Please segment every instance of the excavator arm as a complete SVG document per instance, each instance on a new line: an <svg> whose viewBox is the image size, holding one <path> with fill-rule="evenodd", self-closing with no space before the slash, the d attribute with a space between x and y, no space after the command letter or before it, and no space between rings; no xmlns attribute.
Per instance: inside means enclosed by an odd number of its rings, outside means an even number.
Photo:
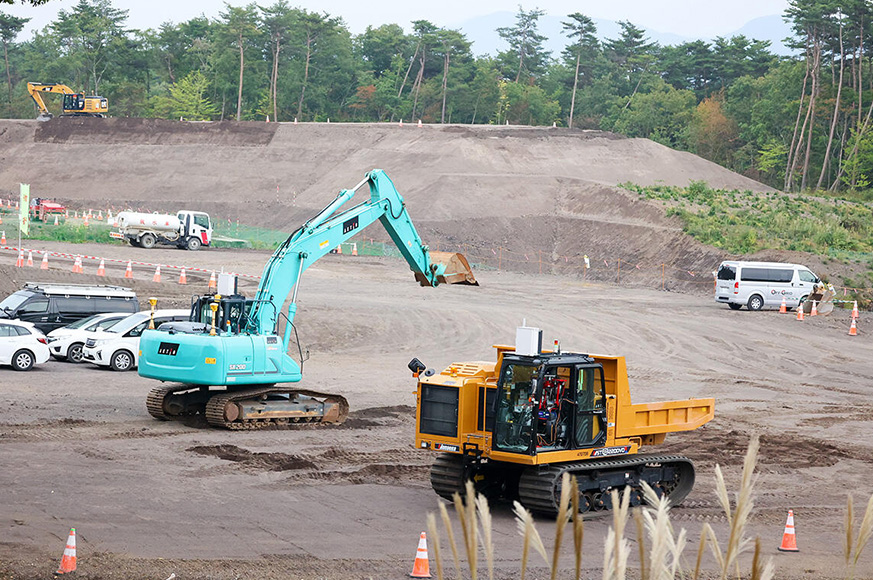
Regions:
<svg viewBox="0 0 873 580"><path fill-rule="evenodd" d="M302 273L331 250L378 220L384 226L422 285L434 287L446 281L476 284L464 258L458 254L436 253L440 256L454 257L448 270L440 260L433 257L418 235L405 208L404 201L386 174L378 169L372 171L354 188L341 191L331 203L290 235L266 263L256 296L251 299L238 296L201 296L195 304L191 321L144 332L140 341L139 374L144 377L193 385L225 386L258 385L301 381L301 366L287 353L297 306L297 296ZM347 209L341 209L365 183L369 185L370 199ZM238 313L244 302L245 315L214 324L214 312L235 309ZM279 324L284 302L290 297L283 337L279 337ZM153 403L164 409L168 392L162 390L161 403Z"/></svg>
<svg viewBox="0 0 873 580"><path fill-rule="evenodd" d="M362 230L377 221L381 222L407 262L421 285L434 287L445 281L446 265L432 260L428 246L423 244L407 212L404 201L384 171L375 168L354 188L341 191L329 205L292 234L275 252L265 267L249 320L249 329L260 334L275 332L278 324L278 315L287 296L292 295L284 341L287 348L291 326L296 312L297 291L302 273L310 266L340 244L356 235ZM339 211L365 183L369 185L370 195L368 200L345 210Z"/></svg>
<svg viewBox="0 0 873 580"><path fill-rule="evenodd" d="M38 109L39 113L38 120L47 120L53 118L40 94L42 93L76 94L71 88L62 84L49 84L28 82L27 87L28 93L34 101Z"/></svg>

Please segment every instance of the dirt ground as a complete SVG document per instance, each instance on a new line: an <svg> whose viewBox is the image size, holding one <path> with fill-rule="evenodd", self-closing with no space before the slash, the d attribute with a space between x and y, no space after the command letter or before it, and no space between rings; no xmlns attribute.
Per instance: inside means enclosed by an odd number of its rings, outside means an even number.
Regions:
<svg viewBox="0 0 873 580"><path fill-rule="evenodd" d="M660 450L687 454L698 467L696 487L684 504L673 510L674 526L687 529L692 543L687 559L692 566L701 526L708 522L723 540L729 528L714 495L714 464L724 467L730 488L737 488L745 446L753 432L762 436L757 495L749 533L761 538L764 553L775 560L778 578L843 578L841 549L846 494L853 493L858 513L873 491L873 427L870 398L871 346L866 313L859 322L859 337L848 337L849 316L841 313L800 322L777 312L731 311L703 293L662 292L583 281L577 277L480 271L481 288L457 286L421 289L400 260L329 256L303 274L298 317L301 339L312 355L304 367L305 386L346 395L354 411L345 426L235 433L208 428L198 422L157 422L146 413L144 396L155 383L135 375L52 361L25 374L0 367L5 404L0 410L0 578L46 578L56 569L70 526L78 531L79 576L87 578L267 578L403 578L410 572L419 533L439 501L428 485L429 453L414 449L414 382L405 366L415 356L437 370L463 360L491 360L495 343L511 343L521 321L544 328L544 341L559 339L566 350L626 355L635 402L715 396L717 418L701 430L670 436ZM269 254L251 251L136 250L150 260L258 274ZM498 578L517 578L521 544L510 509L498 504L494 522ZM60 262L47 273L13 268L14 254L0 252L0 291L6 293L27 279L123 282L118 268L106 278L72 276ZM156 294L163 304L184 302L206 279L195 276L184 289L168 278L160 285L150 282L151 269L140 268L133 283L141 297ZM592 519L586 525L585 578L599 577L608 520ZM788 509L794 509L800 553L777 553ZM868 546L858 577L873 578L873 554ZM96 248L56 244L44 249L88 253ZM103 255L130 256L131 248L104 245ZM567 549L560 577L570 578L572 563ZM544 521L540 530L549 546L553 527ZM541 566L532 577L548 577Z"/></svg>

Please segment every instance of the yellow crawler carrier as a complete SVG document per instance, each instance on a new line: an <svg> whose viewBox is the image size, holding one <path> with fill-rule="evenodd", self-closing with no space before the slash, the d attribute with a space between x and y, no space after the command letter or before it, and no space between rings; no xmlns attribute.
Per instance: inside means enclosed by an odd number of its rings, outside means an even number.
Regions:
<svg viewBox="0 0 873 580"><path fill-rule="evenodd" d="M645 481L660 494L666 494L675 506L685 498L694 484L694 467L688 458L670 455L637 454L643 446L663 443L667 433L697 429L714 417L714 398L632 405L624 357L562 353L557 346L552 352L541 348L541 330L522 327L517 330L517 346L496 346L497 362L455 363L438 374L414 358L409 366L418 380L416 423L416 447L439 452L432 467L431 482L435 492L446 499L463 490L466 480L473 480L478 491L492 498L518 499L531 511L556 513L563 472L572 473L579 485L582 511L610 510L609 490L631 487L631 504L642 503L641 482Z"/></svg>

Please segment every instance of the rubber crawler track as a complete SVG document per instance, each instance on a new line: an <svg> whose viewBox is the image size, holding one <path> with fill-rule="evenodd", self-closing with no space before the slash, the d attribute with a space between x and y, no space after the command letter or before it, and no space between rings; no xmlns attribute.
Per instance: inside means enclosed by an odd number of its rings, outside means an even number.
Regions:
<svg viewBox="0 0 873 580"><path fill-rule="evenodd" d="M671 481L658 481L657 483L670 499L672 505L677 505L686 497L693 487L694 479L693 465L689 459L683 456L653 455L646 455L611 460L576 462L528 468L524 471L519 482L519 497L522 504L530 510L545 513L556 514L560 497L560 486L563 473L568 472L575 476L580 483L580 491L586 491L582 481L592 476L606 476L619 474L630 474L657 464L662 467L675 469L678 479ZM608 511L610 506L606 505L600 511Z"/></svg>

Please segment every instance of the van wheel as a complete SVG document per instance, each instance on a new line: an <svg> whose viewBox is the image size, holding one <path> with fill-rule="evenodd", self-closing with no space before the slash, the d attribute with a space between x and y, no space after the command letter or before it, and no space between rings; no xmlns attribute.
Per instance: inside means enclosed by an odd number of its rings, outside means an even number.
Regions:
<svg viewBox="0 0 873 580"><path fill-rule="evenodd" d="M728 306L733 310L739 310L742 306L741 304L731 303L729 303Z"/></svg>
<svg viewBox="0 0 873 580"><path fill-rule="evenodd" d="M764 299L759 295L753 295L749 298L747 306L750 311L759 311L763 308L764 304Z"/></svg>
<svg viewBox="0 0 873 580"><path fill-rule="evenodd" d="M25 371L30 370L33 366L35 361L34 356L29 350L19 350L12 356L12 367L17 371Z"/></svg>
<svg viewBox="0 0 873 580"><path fill-rule="evenodd" d="M146 249L152 249L156 243L156 239L154 235L150 233L145 233L147 234L142 235L139 241L140 246Z"/></svg>
<svg viewBox="0 0 873 580"><path fill-rule="evenodd" d="M190 251L195 251L200 248L202 244L200 239L192 236L187 239L186 248Z"/></svg>
<svg viewBox="0 0 873 580"><path fill-rule="evenodd" d="M113 354L110 360L110 367L115 371L127 371L134 367L134 362L133 355L129 352L125 350L120 350Z"/></svg>

